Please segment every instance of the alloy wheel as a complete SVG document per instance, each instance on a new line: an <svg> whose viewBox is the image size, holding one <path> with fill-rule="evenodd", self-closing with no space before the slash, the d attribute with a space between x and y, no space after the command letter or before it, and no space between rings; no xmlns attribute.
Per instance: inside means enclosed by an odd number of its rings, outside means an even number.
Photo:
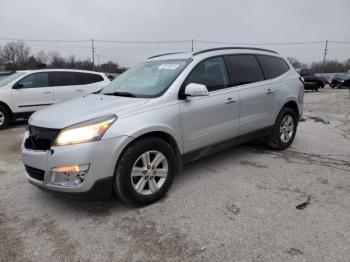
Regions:
<svg viewBox="0 0 350 262"><path fill-rule="evenodd" d="M4 113L0 111L0 126L4 124L3 123L5 122L5 117Z"/></svg>
<svg viewBox="0 0 350 262"><path fill-rule="evenodd" d="M280 138L283 143L288 143L292 137L294 132L294 121L291 115L285 115L282 120L281 122L280 129Z"/></svg>
<svg viewBox="0 0 350 262"><path fill-rule="evenodd" d="M145 195L149 195L157 192L163 185L168 175L168 162L165 156L161 152L157 151L148 151L139 156L135 162L131 171L131 179L132 185L135 191L140 194Z"/></svg>

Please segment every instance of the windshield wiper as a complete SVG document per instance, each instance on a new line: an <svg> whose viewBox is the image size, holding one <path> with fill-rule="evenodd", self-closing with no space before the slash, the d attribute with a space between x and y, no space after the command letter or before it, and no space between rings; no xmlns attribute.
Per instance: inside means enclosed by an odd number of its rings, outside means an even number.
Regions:
<svg viewBox="0 0 350 262"><path fill-rule="evenodd" d="M110 95L117 96L132 97L136 97L134 94L127 92L115 91L117 92L105 93L103 94L106 95Z"/></svg>
<svg viewBox="0 0 350 262"><path fill-rule="evenodd" d="M92 94L96 94L100 93L103 89L101 89L97 91L92 93Z"/></svg>

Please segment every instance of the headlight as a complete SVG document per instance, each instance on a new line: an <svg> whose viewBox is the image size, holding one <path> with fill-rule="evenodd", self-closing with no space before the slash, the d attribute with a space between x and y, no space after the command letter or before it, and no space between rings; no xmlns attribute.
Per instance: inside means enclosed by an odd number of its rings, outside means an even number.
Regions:
<svg viewBox="0 0 350 262"><path fill-rule="evenodd" d="M83 143L100 140L104 134L111 125L118 117L114 115L109 115L107 116L101 117L80 123L66 128L61 131L55 141L54 146L60 146Z"/></svg>

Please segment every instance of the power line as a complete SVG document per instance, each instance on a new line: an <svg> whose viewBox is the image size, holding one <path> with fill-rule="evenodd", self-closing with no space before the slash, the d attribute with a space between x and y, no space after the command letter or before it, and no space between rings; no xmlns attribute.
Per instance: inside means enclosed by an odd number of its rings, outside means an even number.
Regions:
<svg viewBox="0 0 350 262"><path fill-rule="evenodd" d="M132 44L158 44L175 43L189 43L193 40L174 40L156 41L132 41L114 40L102 40L96 39L95 41L97 42L112 43Z"/></svg>
<svg viewBox="0 0 350 262"><path fill-rule="evenodd" d="M186 40L171 40L149 41L142 41L116 40L112 40L94 39L94 42L112 43L131 44L155 44L178 43L191 43L191 47L194 42L200 43L217 44L245 45L297 45L314 44L318 44L323 43L326 41L292 42L264 42L260 43L244 42L230 42L218 41L198 40L194 39ZM48 42L46 43L52 42L69 43L90 42L92 39L72 40L46 39L30 39L8 38L0 38L0 40L11 41L39 42ZM332 43L345 44L350 44L350 42L344 41L339 41L331 40L328 42Z"/></svg>
<svg viewBox="0 0 350 262"><path fill-rule="evenodd" d="M91 40L47 40L31 39L25 39L9 38L0 38L0 40L11 41L16 41L33 42L50 42L69 43L85 42L89 42Z"/></svg>
<svg viewBox="0 0 350 262"><path fill-rule="evenodd" d="M345 41L327 41L331 43L342 44L350 44L350 40L349 42Z"/></svg>
<svg viewBox="0 0 350 262"><path fill-rule="evenodd" d="M283 45L296 45L313 44L317 44L324 43L324 41L320 41L304 42L289 42L281 43L283 42L275 43L271 43L273 42L267 43L261 43L235 42L223 42L213 41L199 40L195 40L195 42L200 43L217 44L221 44L240 45L276 45L274 46Z"/></svg>

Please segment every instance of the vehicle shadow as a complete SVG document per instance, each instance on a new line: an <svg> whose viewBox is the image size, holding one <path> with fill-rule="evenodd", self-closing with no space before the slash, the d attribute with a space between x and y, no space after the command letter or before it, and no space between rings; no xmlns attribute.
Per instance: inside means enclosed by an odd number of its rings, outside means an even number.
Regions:
<svg viewBox="0 0 350 262"><path fill-rule="evenodd" d="M112 214L122 214L126 212L139 213L142 209L148 207L131 206L124 203L112 195L110 198L97 201L93 201L75 200L57 195L58 196L52 194L38 189L36 197L42 200L44 193L45 195L44 201L50 206L55 206L69 214L83 215L87 217L93 217L108 216ZM212 166L219 166L231 160L234 161L239 158L243 158L251 152L263 152L269 150L259 141L254 141L227 149L192 162L185 165L182 172L177 175L171 188L170 193L175 191L183 185L192 181L200 178L204 171L210 170L212 175L218 175ZM164 198L154 204L161 205L165 203L168 197L167 194Z"/></svg>
<svg viewBox="0 0 350 262"><path fill-rule="evenodd" d="M17 128L24 127L28 126L28 121L23 119L19 120L17 120L13 122L9 123L8 127L5 129L12 129Z"/></svg>

